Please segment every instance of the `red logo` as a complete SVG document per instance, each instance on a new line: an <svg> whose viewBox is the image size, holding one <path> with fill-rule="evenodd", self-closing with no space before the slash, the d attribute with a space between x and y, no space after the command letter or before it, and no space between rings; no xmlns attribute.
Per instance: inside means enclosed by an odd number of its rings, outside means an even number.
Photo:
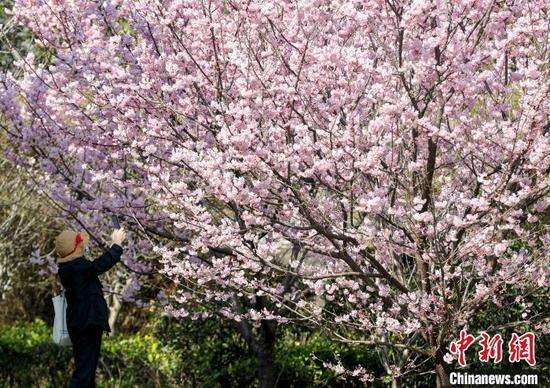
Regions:
<svg viewBox="0 0 550 388"><path fill-rule="evenodd" d="M482 349L479 353L479 360L483 362L488 362L490 358L494 359L494 363L499 363L502 359L502 350L503 340L499 333L491 338L487 333L481 332L482 340L481 338L480 342Z"/></svg>
<svg viewBox="0 0 550 388"><path fill-rule="evenodd" d="M460 333L460 340L451 342L450 349L451 353L458 355L458 360L460 365L464 367L466 364L465 358L465 354L466 350L470 347L475 340L475 337L466 333L466 330L462 329Z"/></svg>
<svg viewBox="0 0 550 388"><path fill-rule="evenodd" d="M509 362L514 363L523 360L527 362L530 366L536 365L535 352L535 333L529 332L520 336L513 332L512 337L508 343ZM480 362L489 362L492 358L495 363L501 363L503 355L502 349L504 341L500 334L496 334L492 338L488 333L481 331L479 342L481 349L478 354ZM462 367L466 366L466 350L477 340L474 336L468 334L465 329L461 330L459 339L450 343L450 353L458 356L458 362Z"/></svg>
<svg viewBox="0 0 550 388"><path fill-rule="evenodd" d="M511 363L518 362L524 359L529 365L533 366L536 364L535 355L535 336L533 332L529 332L519 336L515 333L512 334L512 338L508 344L509 352L509 360Z"/></svg>

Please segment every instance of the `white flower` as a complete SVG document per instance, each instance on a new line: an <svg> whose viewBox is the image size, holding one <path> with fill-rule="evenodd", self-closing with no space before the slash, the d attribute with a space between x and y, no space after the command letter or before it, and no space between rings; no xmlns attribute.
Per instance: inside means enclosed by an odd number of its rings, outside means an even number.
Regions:
<svg viewBox="0 0 550 388"><path fill-rule="evenodd" d="M450 353L446 353L444 357L443 356L444 361L448 364L451 364L453 362L454 358L454 356Z"/></svg>

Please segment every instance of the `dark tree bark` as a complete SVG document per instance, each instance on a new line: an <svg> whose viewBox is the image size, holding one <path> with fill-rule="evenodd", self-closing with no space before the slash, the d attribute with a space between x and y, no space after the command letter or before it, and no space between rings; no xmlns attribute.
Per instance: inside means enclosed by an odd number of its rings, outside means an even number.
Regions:
<svg viewBox="0 0 550 388"><path fill-rule="evenodd" d="M445 388L450 387L450 383L449 376L447 369L447 365L443 359L443 351L438 351L436 355L436 363L435 367L436 377L436 388Z"/></svg>
<svg viewBox="0 0 550 388"><path fill-rule="evenodd" d="M394 388L400 388L401 386L401 378L399 377L392 376L392 383L391 387Z"/></svg>
<svg viewBox="0 0 550 388"><path fill-rule="evenodd" d="M235 323L239 332L256 358L258 367L258 376L259 382L258 386L261 388L273 388L276 382L275 373L275 349L277 326L277 322L272 320L261 320L259 328L255 329L246 321L242 321ZM242 307L237 297L233 297L233 303L237 311L242 311ZM261 311L259 307L263 305L264 299L258 298L256 307Z"/></svg>
<svg viewBox="0 0 550 388"><path fill-rule="evenodd" d="M260 329L260 335L259 348L256 355L258 363L259 383L259 388L273 388L275 385L275 357L276 323L272 321L262 321Z"/></svg>

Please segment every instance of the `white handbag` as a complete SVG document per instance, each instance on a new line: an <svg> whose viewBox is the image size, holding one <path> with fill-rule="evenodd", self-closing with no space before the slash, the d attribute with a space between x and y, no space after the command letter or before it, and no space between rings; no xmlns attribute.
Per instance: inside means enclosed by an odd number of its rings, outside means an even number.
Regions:
<svg viewBox="0 0 550 388"><path fill-rule="evenodd" d="M67 326L66 319L66 315L67 303L64 290L62 290L61 294L52 298L52 300L54 307L55 315L53 327L53 341L57 344L61 346L71 346L72 344L68 331Z"/></svg>

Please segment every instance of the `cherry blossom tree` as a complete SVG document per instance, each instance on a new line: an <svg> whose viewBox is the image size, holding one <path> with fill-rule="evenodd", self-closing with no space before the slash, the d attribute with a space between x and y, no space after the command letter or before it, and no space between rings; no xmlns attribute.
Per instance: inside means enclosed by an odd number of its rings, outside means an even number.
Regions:
<svg viewBox="0 0 550 388"><path fill-rule="evenodd" d="M381 358L396 386L401 375L432 365L439 386L448 385L449 341L489 303L496 303L510 285L520 291L548 286L548 229L544 220L549 204L549 131L548 2L535 0L385 1L171 1L16 0L12 13L18 22L32 29L36 44L52 51L51 63L43 64L29 54L15 62L22 75L3 74L0 103L4 128L13 146L6 156L15 162L41 174L40 188L92 230L101 224L105 210L117 212L137 235L135 250L157 255L156 262L128 261L137 272L156 271L174 284L164 301L167 311L178 317L198 318L214 314L233 320L259 361L261 387L274 385L273 356L278 324L297 322L322 328L339 340L370 344L381 350ZM358 369L348 373L368 379L368 371Z"/></svg>

